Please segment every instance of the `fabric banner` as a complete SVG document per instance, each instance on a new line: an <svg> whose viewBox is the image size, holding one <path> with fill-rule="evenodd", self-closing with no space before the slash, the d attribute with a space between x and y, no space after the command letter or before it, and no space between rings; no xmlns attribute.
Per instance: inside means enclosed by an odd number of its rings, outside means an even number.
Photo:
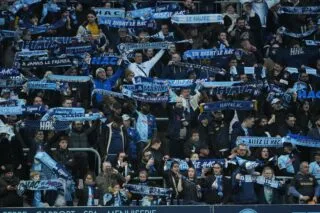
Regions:
<svg viewBox="0 0 320 213"><path fill-rule="evenodd" d="M0 115L20 115L24 112L22 112L22 107L20 106L15 106L11 107L0 107Z"/></svg>
<svg viewBox="0 0 320 213"><path fill-rule="evenodd" d="M131 98L132 98L137 101L139 101L145 103L167 103L169 100L169 96L159 96L153 97L140 95L132 94Z"/></svg>
<svg viewBox="0 0 320 213"><path fill-rule="evenodd" d="M41 2L41 0L17 0L19 1L15 1L13 5L9 8L9 11L13 13L14 14L16 14L19 10L23 8L24 5L30 5Z"/></svg>
<svg viewBox="0 0 320 213"><path fill-rule="evenodd" d="M60 44L65 44L65 45L69 44L76 43L78 42L78 38L76 37L42 37L35 41L41 41L56 42Z"/></svg>
<svg viewBox="0 0 320 213"><path fill-rule="evenodd" d="M99 17L116 18L125 18L125 10L123 9L110 8L96 7L98 8L94 8L95 13L96 11L96 15L99 19Z"/></svg>
<svg viewBox="0 0 320 213"><path fill-rule="evenodd" d="M146 77L139 76L134 78L136 84L142 84L147 83L162 84L167 85L174 88L175 87L190 87L194 84L193 80L189 79L179 80L159 79L150 78Z"/></svg>
<svg viewBox="0 0 320 213"><path fill-rule="evenodd" d="M15 68L0 68L0 79L5 79L12 76L19 76L20 74L20 72Z"/></svg>
<svg viewBox="0 0 320 213"><path fill-rule="evenodd" d="M316 40L305 40L306 45L309 46L320 46L320 41Z"/></svg>
<svg viewBox="0 0 320 213"><path fill-rule="evenodd" d="M199 24L212 23L216 23L223 24L223 15L221 14L198 14L194 15L175 15L171 17L171 21L172 23L183 24Z"/></svg>
<svg viewBox="0 0 320 213"><path fill-rule="evenodd" d="M277 13L282 14L289 14L306 15L313 14L315 15L320 14L320 7L318 6L305 7L301 7L291 6L293 7L285 6L281 6L277 12Z"/></svg>
<svg viewBox="0 0 320 213"><path fill-rule="evenodd" d="M234 49L200 49L196 50L188 50L183 53L183 56L184 60L191 59L211 59L216 57L227 56L232 56L237 51Z"/></svg>
<svg viewBox="0 0 320 213"><path fill-rule="evenodd" d="M102 89L94 89L92 92L91 96L92 98L94 94L98 94L108 96L117 97L115 98L125 99L125 96L121 93L111 91Z"/></svg>
<svg viewBox="0 0 320 213"><path fill-rule="evenodd" d="M127 17L130 18L153 19L151 18L156 19L163 17L164 14L174 14L174 12L178 11L180 8L178 4L168 4L164 5L157 5L157 7L151 8L152 7L138 9L130 11L127 12ZM169 18L173 15L166 17Z"/></svg>
<svg viewBox="0 0 320 213"><path fill-rule="evenodd" d="M0 41L6 38L14 38L18 36L20 34L16 31L4 30L0 30Z"/></svg>
<svg viewBox="0 0 320 213"><path fill-rule="evenodd" d="M156 27L156 23L153 21L136 20L132 20L116 18L111 19L106 17L98 17L99 23L100 24L106 25L110 27L117 28L154 28Z"/></svg>
<svg viewBox="0 0 320 213"><path fill-rule="evenodd" d="M46 80L58 82L65 82L82 83L87 82L91 80L91 77L89 76L73 76L61 75L57 75L51 74L46 76Z"/></svg>
<svg viewBox="0 0 320 213"><path fill-rule="evenodd" d="M26 41L18 42L18 46L20 49L37 50L45 50L57 48L62 45L55 41L39 40L33 40L31 41Z"/></svg>
<svg viewBox="0 0 320 213"><path fill-rule="evenodd" d="M17 187L17 192L19 196L22 196L26 189L27 190L38 191L38 190L42 191L45 190L52 190L63 189L63 185L59 179L52 179L50 180L42 180L38 181L28 180L22 180Z"/></svg>
<svg viewBox="0 0 320 213"><path fill-rule="evenodd" d="M197 171L198 174L201 174L202 169L205 168L212 168L214 164L219 164L223 167L225 167L226 163L225 159L203 159L199 160L191 161L193 166ZM176 159L169 159L171 160L167 160L165 164L164 171L170 170L171 165L173 161L175 161L179 163L179 167L180 171L187 171L189 167L188 162L184 161L186 160Z"/></svg>
<svg viewBox="0 0 320 213"><path fill-rule="evenodd" d="M145 43L122 43L118 45L118 50L121 52L126 52L130 50L131 51L145 49L169 49L170 45L171 47L173 43L169 42L149 42Z"/></svg>
<svg viewBox="0 0 320 213"><path fill-rule="evenodd" d="M313 28L305 32L301 33L299 33L289 32L287 28L283 27L280 27L278 30L279 33L288 36L295 38L302 38L307 37L311 35L317 31L318 30L318 26L316 24Z"/></svg>
<svg viewBox="0 0 320 213"><path fill-rule="evenodd" d="M255 167L260 167L264 165L264 163L263 162L258 160L254 161L251 161L240 158L241 157L237 157L231 160L232 161L237 162L235 163L241 167L243 167L247 170L251 170L257 168Z"/></svg>
<svg viewBox="0 0 320 213"><path fill-rule="evenodd" d="M119 57L111 56L101 56L97 57L92 57L90 61L90 64L93 65L117 65L117 63L119 59Z"/></svg>
<svg viewBox="0 0 320 213"><path fill-rule="evenodd" d="M250 147L266 147L279 148L283 146L282 139L283 138L275 137L263 137L245 136L240 136L239 138L238 136L236 143L237 145L242 144L244 144Z"/></svg>
<svg viewBox="0 0 320 213"><path fill-rule="evenodd" d="M22 122L21 126L22 128L39 130L46 131L62 131L69 130L70 128L70 122L56 121L49 121L31 120L27 120L23 122Z"/></svg>
<svg viewBox="0 0 320 213"><path fill-rule="evenodd" d="M187 63L183 62L175 62L171 63L175 66L182 67L189 69L197 69L206 71L211 72L222 75L225 75L225 72L220 68L216 67L206 66L198 64Z"/></svg>
<svg viewBox="0 0 320 213"><path fill-rule="evenodd" d="M161 196L170 197L172 192L172 189L156 187L151 187L143 185L125 184L124 187L125 188L130 192L134 194L148 195L155 196Z"/></svg>
<svg viewBox="0 0 320 213"><path fill-rule="evenodd" d="M43 60L33 60L23 61L19 62L21 67L21 68L25 68L42 67L69 67L73 66L73 62L71 58L66 57L62 58L54 57L55 58L50 58Z"/></svg>
<svg viewBox="0 0 320 213"><path fill-rule="evenodd" d="M37 90L55 90L53 91L59 90L61 89L59 84L55 83L40 81L28 81L27 84L27 88L28 90L32 89Z"/></svg>
<svg viewBox="0 0 320 213"><path fill-rule="evenodd" d="M28 29L31 34L33 35L37 34L46 33L51 30L55 30L64 26L66 22L66 20L65 19L61 19L50 25L45 24L43 25L35 25L27 24L23 25L23 23L20 27L20 29Z"/></svg>
<svg viewBox="0 0 320 213"><path fill-rule="evenodd" d="M210 103L206 103L204 106L204 111L212 111L229 110L245 110L249 111L253 109L254 107L254 103L251 101L239 101L233 100L235 101L221 101Z"/></svg>
<svg viewBox="0 0 320 213"><path fill-rule="evenodd" d="M137 92L142 93L140 92L147 93L153 93L157 94L159 93L168 92L168 87L164 85L155 84L151 84L149 83L147 84L143 84L127 85L123 85L123 89L124 88L128 90L131 90L133 92Z"/></svg>
<svg viewBox="0 0 320 213"><path fill-rule="evenodd" d="M240 181L243 182L249 182L258 183L256 184L267 186L273 188L279 188L282 184L278 181L274 179L268 179L263 176L244 175L242 175Z"/></svg>

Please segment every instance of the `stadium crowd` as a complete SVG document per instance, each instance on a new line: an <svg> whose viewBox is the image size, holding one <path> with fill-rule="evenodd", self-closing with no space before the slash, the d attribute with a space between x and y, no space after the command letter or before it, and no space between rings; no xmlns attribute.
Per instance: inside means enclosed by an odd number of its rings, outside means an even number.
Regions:
<svg viewBox="0 0 320 213"><path fill-rule="evenodd" d="M197 4L191 0L185 0L178 3L165 3L153 0L147 1L125 0L114 1L64 0L22 0L16 1L2 0L0 4L1 11L0 18L0 164L1 168L0 189L0 207L34 206L38 207L61 206L195 205L208 204L276 204L283 203L316 204L320 196L320 104L317 92L320 88L320 4L319 0L247 0L231 3L220 3L213 7L213 1L201 1ZM103 162L99 174L95 155L82 150L74 152L69 148L91 148L97 150ZM168 121L156 120L157 117L168 118ZM30 148L24 155L23 148Z"/></svg>

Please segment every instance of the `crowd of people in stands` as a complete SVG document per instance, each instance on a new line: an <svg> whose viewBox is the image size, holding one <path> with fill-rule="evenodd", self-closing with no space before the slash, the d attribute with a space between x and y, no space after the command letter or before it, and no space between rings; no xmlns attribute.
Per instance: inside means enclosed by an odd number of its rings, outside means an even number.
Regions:
<svg viewBox="0 0 320 213"><path fill-rule="evenodd" d="M114 1L64 0L27 0L13 1L5 0L0 2L0 92L0 207L12 207L31 206L39 207L62 206L125 206L231 204L316 204L320 196L320 102L316 93L320 88L320 17L319 0L246 0L238 2L214 4L214 1L199 1L198 5L192 0L184 0L175 4L175 11L165 11L173 17L158 19L151 18L159 11L145 12L143 16L127 18L119 17L113 22L108 22L109 14L116 15L115 11L138 11L143 8L156 8L167 4L153 0L147 1L125 0ZM46 184L46 164L34 156L44 151L66 171L71 174L74 185L70 199L66 199L64 192L49 187L42 189L33 186L21 193L21 180ZM59 117L56 110L71 109L69 118L76 108L85 108L85 117L71 119L66 128L62 128L58 121L45 119L46 115ZM57 60L62 59L71 59L71 66L37 66L28 62ZM184 16L194 18L198 14L203 17L219 14L223 21L206 23L200 18L182 24ZM121 27L115 23L122 20L151 23L154 27ZM280 141L281 146L251 144L241 141L239 137L266 142L270 138ZM84 150L73 152L70 148L88 148L97 150L102 160L102 165L97 165L97 156ZM296 144L286 138L292 134L299 140L312 140L314 145ZM95 57L116 58L115 63L92 63ZM38 107L42 111L34 113L16 112L16 108L24 109L29 106ZM62 40L73 39L71 43L52 48L54 38ZM222 102L226 104L239 103L236 108L221 106L211 108L206 106ZM195 56L198 51L213 50L213 55ZM43 87L33 88L27 83L40 82ZM51 122L51 128L42 128L42 121ZM78 52L66 51L67 47L75 47ZM36 55L45 49L47 56ZM128 45L129 49L125 51L118 47ZM90 77L90 81L83 81L79 77ZM48 89L49 83L60 87ZM301 86L307 97L301 97ZM131 96L125 95L131 87ZM239 104L245 102L253 105L247 106ZM97 119L84 119L95 115ZM206 83L218 83L207 87ZM23 148L29 148L29 152L23 152ZM43 43L49 46L45 48L40 47ZM254 92L242 88L253 88ZM16 70L20 74L12 76ZM89 47L84 53L80 50ZM24 82L19 84L18 77ZM227 55L226 50L233 50Z"/></svg>

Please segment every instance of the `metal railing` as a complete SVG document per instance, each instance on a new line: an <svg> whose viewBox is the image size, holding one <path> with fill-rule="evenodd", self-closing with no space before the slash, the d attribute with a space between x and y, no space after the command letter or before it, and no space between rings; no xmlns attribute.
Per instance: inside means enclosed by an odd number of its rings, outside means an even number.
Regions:
<svg viewBox="0 0 320 213"><path fill-rule="evenodd" d="M98 162L97 161L98 167L98 174L100 174L101 170L101 159L100 155L97 150L96 150L93 148L69 148L70 151L75 152L90 152L94 153ZM28 148L23 148L24 153L25 152L29 152L30 149ZM54 151L57 149L55 148L51 148L52 151Z"/></svg>

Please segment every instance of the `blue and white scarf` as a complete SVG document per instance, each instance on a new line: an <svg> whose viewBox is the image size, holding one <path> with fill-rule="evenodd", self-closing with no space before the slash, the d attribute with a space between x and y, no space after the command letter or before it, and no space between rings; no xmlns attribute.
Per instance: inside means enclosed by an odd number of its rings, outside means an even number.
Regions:
<svg viewBox="0 0 320 213"><path fill-rule="evenodd" d="M84 45L82 46L71 46L65 47L65 48L60 50L60 53L63 54L63 53L69 55L75 55L87 53L90 53L94 51L94 49L92 45Z"/></svg>
<svg viewBox="0 0 320 213"><path fill-rule="evenodd" d="M45 131L65 131L70 129L70 122L56 121L49 121L31 120L25 120L27 121L23 121L20 126L23 128L29 129L33 129Z"/></svg>
<svg viewBox="0 0 320 213"><path fill-rule="evenodd" d="M127 85L123 85L123 88L129 90L133 91L131 92L146 93L153 93L157 94L159 93L168 92L168 87L164 85L155 84L151 84L149 83L147 84L143 84Z"/></svg>
<svg viewBox="0 0 320 213"><path fill-rule="evenodd" d="M187 43L191 41L189 40L181 40L183 41L171 42L156 42L138 43L122 43L117 46L119 51L121 52L125 52L137 50L146 49L169 49L175 43Z"/></svg>
<svg viewBox="0 0 320 213"><path fill-rule="evenodd" d="M267 147L278 148L283 146L282 139L283 138L273 137L263 137L245 136L241 136L237 138L236 143L237 145L242 144L244 144L250 147Z"/></svg>
<svg viewBox="0 0 320 213"><path fill-rule="evenodd" d="M40 20L40 23L44 23L43 22L46 17L48 13L49 12L56 13L60 11L61 9L56 3L52 2L50 2L43 4L42 15L42 16Z"/></svg>
<svg viewBox="0 0 320 213"><path fill-rule="evenodd" d="M69 67L73 66L73 61L71 58L67 57L62 58L54 57L53 58L49 58L44 60L37 60L37 59L25 61L23 60L19 62L20 67L23 68L43 67Z"/></svg>
<svg viewBox="0 0 320 213"><path fill-rule="evenodd" d="M92 98L94 94L97 94L106 96L110 96L122 99L125 99L126 98L122 93L114 92L108 90L100 89L94 89L91 94L91 96Z"/></svg>
<svg viewBox="0 0 320 213"><path fill-rule="evenodd" d="M53 118L59 121L66 121L70 122L79 121L85 122L83 121L87 121L102 120L100 119L104 120L105 118L99 113L93 113L91 114L85 114L84 116L70 117L69 116L67 117L57 116L53 115Z"/></svg>
<svg viewBox="0 0 320 213"><path fill-rule="evenodd" d="M189 87L193 86L194 83L192 79L177 80L161 79L157 79L145 77L139 76L134 78L136 84L142 84L147 83L162 84L167 85L170 87Z"/></svg>
<svg viewBox="0 0 320 213"><path fill-rule="evenodd" d="M320 44L320 41L316 40L305 40L306 45L309 46L318 46L319 48Z"/></svg>
<svg viewBox="0 0 320 213"><path fill-rule="evenodd" d="M96 15L99 19L99 17L114 18L125 18L125 10L123 9L114 8L110 8L96 7L98 8L94 8L95 13L96 11Z"/></svg>
<svg viewBox="0 0 320 213"><path fill-rule="evenodd" d="M20 72L15 68L0 68L0 79L5 79L9 77L15 76L19 76L20 74Z"/></svg>
<svg viewBox="0 0 320 213"><path fill-rule="evenodd" d="M98 17L99 24L107 25L108 26L114 28L154 28L156 27L156 23L153 21L135 20L130 20L126 19L116 18L111 19L106 17Z"/></svg>
<svg viewBox="0 0 320 213"><path fill-rule="evenodd" d="M257 95L257 88L255 86L249 85L242 85L244 86L240 86L224 87L217 87L210 89L210 94L213 95L219 94L226 95L233 95L246 93L255 95L256 93Z"/></svg>
<svg viewBox="0 0 320 213"><path fill-rule="evenodd" d="M197 69L210 72L222 75L225 75L225 72L220 68L216 67L206 66L198 64L187 63L183 62L174 62L172 63L174 66L183 67L189 69Z"/></svg>
<svg viewBox="0 0 320 213"><path fill-rule="evenodd" d="M14 38L18 36L20 34L16 31L4 30L0 30L0 41L1 41L6 38Z"/></svg>
<svg viewBox="0 0 320 213"><path fill-rule="evenodd" d="M24 85L22 84L24 84L26 80L23 77L19 76L11 76L7 79L0 79L0 88L7 88L20 87Z"/></svg>
<svg viewBox="0 0 320 213"><path fill-rule="evenodd" d="M303 136L292 134L290 134L286 137L282 138L282 141L285 142L289 142L294 145L307 147L320 148L320 140L313 139L309 137L305 136Z"/></svg>
<svg viewBox="0 0 320 213"><path fill-rule="evenodd" d="M100 56L96 57L92 57L90 61L90 64L93 65L117 65L117 63L119 59L119 57L111 56Z"/></svg>
<svg viewBox="0 0 320 213"><path fill-rule="evenodd" d="M170 14L172 15L166 18L168 18L172 16L175 12L179 10L179 8L180 8L178 4L169 4L165 5L158 5L157 7L153 8L150 7L146 8L138 9L130 11L127 12L127 17L130 18L139 18L143 20L152 19L152 18L155 19L163 17L164 14Z"/></svg>
<svg viewBox="0 0 320 213"><path fill-rule="evenodd" d="M46 111L46 109L44 107L40 106L36 106L30 105L32 106L17 105L19 106L0 106L0 115L17 115L28 114L41 113L45 113Z"/></svg>
<svg viewBox="0 0 320 213"><path fill-rule="evenodd" d="M65 26L66 21L65 19L61 19L50 25L32 25L28 24L24 25L23 24L19 27L22 29L28 29L32 35L44 33L46 33L51 30L55 30L60 28L64 26Z"/></svg>
<svg viewBox="0 0 320 213"><path fill-rule="evenodd" d="M24 5L28 5L28 6L33 4L41 2L41 0L17 0L19 1L15 1L13 5L9 8L9 11L14 14L16 14L19 10L23 8Z"/></svg>
<svg viewBox="0 0 320 213"><path fill-rule="evenodd" d="M281 34L295 38L302 38L307 37L311 35L317 31L318 29L318 25L315 25L313 28L305 32L301 33L296 33L290 32L284 27L280 27L278 30L279 33Z"/></svg>
<svg viewBox="0 0 320 213"><path fill-rule="evenodd" d="M183 24L199 24L212 23L216 23L223 24L223 15L221 14L205 14L187 15L176 15L176 14L170 18L172 23Z"/></svg>
<svg viewBox="0 0 320 213"><path fill-rule="evenodd" d="M201 85L205 88L223 87L230 87L238 85L236 84L241 84L241 82L239 81L214 81L212 82L200 82Z"/></svg>
<svg viewBox="0 0 320 213"><path fill-rule="evenodd" d="M28 90L32 89L41 90L55 90L53 91L61 90L61 85L60 85L56 83L47 82L41 81L28 81L27 84L27 88Z"/></svg>
<svg viewBox="0 0 320 213"><path fill-rule="evenodd" d="M57 107L49 109L47 113L41 118L41 121L47 121L54 118L61 117L82 117L85 115L85 111L84 108L78 107Z"/></svg>
<svg viewBox="0 0 320 213"><path fill-rule="evenodd" d="M229 110L252 110L254 107L254 105L252 101L239 101L233 100L235 101L221 101L210 103L206 103L204 106L204 111L212 111Z"/></svg>
<svg viewBox="0 0 320 213"><path fill-rule="evenodd" d="M159 96L153 97L140 95L132 94L131 98L132 98L137 101L139 101L145 103L167 103L169 100L169 96Z"/></svg>
<svg viewBox="0 0 320 213"><path fill-rule="evenodd" d="M48 51L46 50L34 50L36 51L22 50L24 51L18 52L16 53L15 58L17 59L21 57L27 57L42 56L48 56Z"/></svg>
<svg viewBox="0 0 320 213"><path fill-rule="evenodd" d="M257 183L257 184L266 186L277 189L278 188L282 185L280 182L274 179L268 179L262 176L243 175L242 175L240 180L241 182L252 183Z"/></svg>
<svg viewBox="0 0 320 213"><path fill-rule="evenodd" d="M129 191L134 194L149 195L155 196L159 196L170 197L172 192L172 189L156 187L151 187L143 185L126 184L124 187Z"/></svg>
<svg viewBox="0 0 320 213"><path fill-rule="evenodd" d="M202 169L205 168L212 168L214 164L219 164L223 167L227 166L226 165L226 163L225 159L200 159L202 160L198 160L192 161L192 163L193 167L198 171L196 172L201 174ZM180 171L185 171L189 169L188 161L187 163L185 160L177 159L170 159L172 160L167 160L164 167L164 171L165 171L169 170L173 161L175 161L179 163L179 167Z"/></svg>
<svg viewBox="0 0 320 213"><path fill-rule="evenodd" d="M35 41L40 41L55 42L59 44L65 44L65 45L79 42L78 38L76 37L42 37Z"/></svg>
<svg viewBox="0 0 320 213"><path fill-rule="evenodd" d="M263 162L258 160L254 161L251 161L243 159L239 157L235 157L235 158L231 160L231 162L233 161L235 162L241 167L245 168L247 170L251 170L257 168L255 167L260 167L264 165L264 163Z"/></svg>
<svg viewBox="0 0 320 213"><path fill-rule="evenodd" d="M38 181L28 180L22 180L20 181L18 186L17 187L17 194L20 196L22 196L26 189L27 190L35 191L50 190L54 190L63 189L63 185L59 179L51 179L49 180L42 180Z"/></svg>
<svg viewBox="0 0 320 213"><path fill-rule="evenodd" d="M312 14L317 15L315 14L320 14L320 8L319 6L301 7L291 6L293 7L285 6L281 6L277 12L277 13L282 14L288 14L307 15Z"/></svg>
<svg viewBox="0 0 320 213"><path fill-rule="evenodd" d="M74 76L58 75L51 74L46 76L46 80L50 81L59 82L67 82L80 83L84 83L92 80L90 76Z"/></svg>
<svg viewBox="0 0 320 213"><path fill-rule="evenodd" d="M31 41L23 41L18 43L18 47L21 49L36 50L44 50L57 48L61 45L59 43L55 41L39 40L35 40Z"/></svg>
<svg viewBox="0 0 320 213"><path fill-rule="evenodd" d="M232 49L201 49L197 50L188 50L184 52L183 56L184 60L191 59L211 59L217 57L228 56L232 56L238 50Z"/></svg>

